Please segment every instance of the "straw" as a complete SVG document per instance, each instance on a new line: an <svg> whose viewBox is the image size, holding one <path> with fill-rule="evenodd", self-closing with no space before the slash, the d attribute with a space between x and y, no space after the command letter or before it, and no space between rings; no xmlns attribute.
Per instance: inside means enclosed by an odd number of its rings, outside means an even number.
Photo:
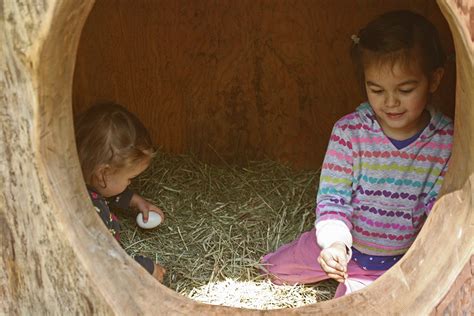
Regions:
<svg viewBox="0 0 474 316"><path fill-rule="evenodd" d="M148 169L132 183L132 189L162 208L165 214L165 221L155 229L143 230L137 227L132 213L119 213L122 226L121 242L130 255L140 254L153 258L167 269L164 284L182 295L205 302L231 306L236 302L225 303L212 297L223 290L217 286L223 282L228 290L231 286L237 287L228 294L235 297L238 287L266 289L272 295L294 297L294 302L280 298L281 304L277 304L278 299L269 299L267 303L258 305L246 299L241 307L265 309L287 307L295 307L327 299L334 293L335 282L322 282L316 286L294 286L285 290L266 281L259 270L259 259L265 254L276 250L280 245L292 241L303 232L311 229L315 219L314 210L319 170L299 171L272 161L249 162L244 166L206 164L192 156L174 155L158 152ZM208 293L209 300L203 299L203 293ZM313 297L307 299L301 296Z"/></svg>

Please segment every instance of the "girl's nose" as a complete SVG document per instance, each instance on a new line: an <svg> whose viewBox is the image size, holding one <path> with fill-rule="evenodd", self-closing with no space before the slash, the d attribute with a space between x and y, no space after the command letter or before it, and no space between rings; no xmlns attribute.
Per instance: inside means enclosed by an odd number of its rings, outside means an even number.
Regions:
<svg viewBox="0 0 474 316"><path fill-rule="evenodd" d="M389 108L396 107L400 105L400 102L397 96L393 94L388 94L385 99L385 106Z"/></svg>

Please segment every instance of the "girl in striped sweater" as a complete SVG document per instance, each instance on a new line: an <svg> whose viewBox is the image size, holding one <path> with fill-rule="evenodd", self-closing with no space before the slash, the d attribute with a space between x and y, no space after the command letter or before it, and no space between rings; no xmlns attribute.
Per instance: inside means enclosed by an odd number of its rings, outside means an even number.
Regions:
<svg viewBox="0 0 474 316"><path fill-rule="evenodd" d="M393 11L385 14L375 19L353 37L352 57L358 69L369 101L362 104L352 113L343 117L334 125L322 168L317 200L315 229L303 234L296 240L263 257L262 264L275 283L313 283L331 277L340 283L336 291L336 298L367 286L398 261L413 243L436 199L443 180L451 153L453 125L451 120L430 106L431 95L436 91L443 76L445 57L435 28L430 22L420 15L407 11Z"/></svg>

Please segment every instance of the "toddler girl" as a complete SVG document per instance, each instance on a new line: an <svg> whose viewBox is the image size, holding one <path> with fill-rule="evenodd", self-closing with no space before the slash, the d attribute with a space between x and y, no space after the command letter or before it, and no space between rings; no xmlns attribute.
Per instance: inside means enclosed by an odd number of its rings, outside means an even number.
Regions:
<svg viewBox="0 0 474 316"><path fill-rule="evenodd" d="M138 118L121 106L114 104L103 104L91 107L77 118L75 124L76 142L83 175L91 199L101 219L115 238L119 241L120 226L116 216L109 210L114 207L125 209L132 208L142 212L145 223L148 218L148 211L157 212L164 220L164 214L158 207L149 202L139 195L131 191L128 187L132 179L142 173L149 165L154 152L150 136ZM165 269L148 258L141 256L135 256L135 260L159 281L163 281Z"/></svg>
<svg viewBox="0 0 474 316"><path fill-rule="evenodd" d="M352 57L359 70L368 100L351 113L337 121L332 131L322 168L317 200L315 229L304 233L296 240L263 257L262 261L265 269L276 283L312 283L331 277L339 282L335 298L367 286L398 261L408 249L417 236L438 195L451 153L453 125L451 120L430 106L431 96L437 89L443 75L445 58L435 27L422 16L408 11L395 11L381 15L353 36Z"/></svg>

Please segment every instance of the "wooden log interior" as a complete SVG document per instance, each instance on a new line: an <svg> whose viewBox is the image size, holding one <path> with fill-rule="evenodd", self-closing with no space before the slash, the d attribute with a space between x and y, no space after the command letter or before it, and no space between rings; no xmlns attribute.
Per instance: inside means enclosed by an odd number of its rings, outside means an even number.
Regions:
<svg viewBox="0 0 474 316"><path fill-rule="evenodd" d="M79 111L92 104L104 100L112 100L123 104L136 113L150 130L156 144L172 153L192 153L207 162L220 162L221 157L230 162L270 158L301 168L320 168L332 127L336 120L355 109L358 104L365 100L356 81L349 55L351 36L376 15L392 9L408 8L424 14L438 27L448 54L453 57L454 49L449 28L435 1L417 0L391 0L387 1L361 0L318 1L306 0L289 1L247 0L156 1L144 0L132 1L102 0L96 2L83 30L78 51L73 91L75 108ZM455 67L451 57L437 102L446 114L454 116Z"/></svg>
<svg viewBox="0 0 474 316"><path fill-rule="evenodd" d="M157 8L154 1L138 1L136 6L122 7L126 2L60 0L3 1L0 13L0 160L0 314L14 315L49 314L95 314L186 315L190 314L223 315L356 314L467 314L472 313L474 180L474 108L474 0L437 0L442 16L431 1L397 2L422 11L440 23L447 20L456 52L456 96L455 137L452 159L443 192L415 243L401 261L368 288L341 298L290 310L260 311L205 305L185 298L158 283L125 253L94 214L83 182L75 148L72 121L73 90L78 107L104 97L125 103L146 120L158 143L171 152L194 152L204 160L213 160L209 144L228 159L271 158L289 162L299 167L314 167L322 154L304 146L324 147L330 126L335 119L353 108L357 93L351 80L330 69L340 64L343 69L349 69L342 59L343 39L363 21L392 6L395 2L364 1L350 2L340 17L330 1L313 2L245 1L238 8L231 0L200 8L205 1L182 2L164 1L159 25L151 15L124 28L123 22L128 14L144 14ZM105 19L117 27L95 45L113 46L122 63L108 63L105 56L89 62L108 75L97 81L81 67L88 65L80 48L76 65L80 37L88 15L100 12L101 5L111 9ZM113 37L130 31L138 37L134 45L143 45L134 50L113 45L124 41ZM131 67L131 59L148 59L136 74ZM160 50L141 56L145 48L151 49L173 47L164 54ZM446 91L439 96L449 104L450 92ZM321 28L321 18L334 28ZM332 31L344 36L328 40ZM151 37L153 27L163 38ZM160 46L146 46L154 40L161 41ZM101 80L114 82L107 86L100 86ZM332 55L324 50L326 46L334 50ZM314 36L322 40L307 43ZM342 88L332 92L335 83ZM73 88L74 66L77 70ZM144 26L144 34L136 32ZM122 9L113 10L112 4Z"/></svg>

